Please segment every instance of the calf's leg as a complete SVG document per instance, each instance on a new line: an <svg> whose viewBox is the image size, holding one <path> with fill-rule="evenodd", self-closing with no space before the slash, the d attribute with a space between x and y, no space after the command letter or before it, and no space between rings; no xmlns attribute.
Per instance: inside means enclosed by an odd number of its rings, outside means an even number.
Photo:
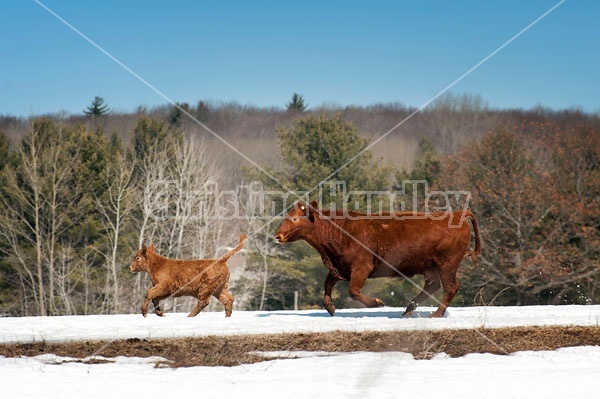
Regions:
<svg viewBox="0 0 600 399"><path fill-rule="evenodd" d="M164 312L161 309L159 305L160 300L164 299L164 297L160 297L162 298L156 298L152 299L152 302L154 306L155 310L155 314L162 317L164 316Z"/></svg>
<svg viewBox="0 0 600 399"><path fill-rule="evenodd" d="M226 282L221 289L217 291L214 295L225 307L225 316L230 317L232 313L233 301L234 303L234 298L230 291L229 292L228 282Z"/></svg>
<svg viewBox="0 0 600 399"><path fill-rule="evenodd" d="M376 298L372 298L361 293L362 288L364 285L364 283L373 269L372 266L370 268L366 268L362 270L353 271L351 275L350 282L349 293L352 298L361 302L368 307L381 307L385 305L380 299Z"/></svg>
<svg viewBox="0 0 600 399"><path fill-rule="evenodd" d="M200 293L198 300L188 317L194 317L201 311L209 304L210 296L210 294L207 295L206 293Z"/></svg>
<svg viewBox="0 0 600 399"><path fill-rule="evenodd" d="M148 305L151 299L155 307L155 311L157 309L159 311L155 313L161 316L158 312L162 313L161 309L156 307L161 299L163 299L169 295L167 287L160 285L156 285L148 290L144 301L141 307L142 316L146 317Z"/></svg>
<svg viewBox="0 0 600 399"><path fill-rule="evenodd" d="M332 290L335 285L339 280L331 274L328 274L325 281L324 288L324 298L323 302L324 306L330 315L330 316L334 316L336 309L332 301L331 294Z"/></svg>

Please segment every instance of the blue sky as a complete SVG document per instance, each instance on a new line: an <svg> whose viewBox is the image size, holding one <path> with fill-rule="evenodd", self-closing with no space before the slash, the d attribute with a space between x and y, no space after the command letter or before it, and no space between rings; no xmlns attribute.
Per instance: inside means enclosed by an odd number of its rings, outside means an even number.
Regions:
<svg viewBox="0 0 600 399"><path fill-rule="evenodd" d="M420 1L308 1L302 2L268 1L72 1L44 0L40 1L163 94L164 98L92 45L33 0L1 0L0 5L0 114L20 116L65 111L78 115L98 94L115 110L127 112L142 106L152 107L169 103L167 99L196 105L197 101L234 102L263 107L283 107L294 92L300 93L311 106L334 104L342 106L397 102L418 108L554 6L560 0ZM590 112L600 112L600 1L568 0L452 87L452 93L479 95L494 108L529 108L540 105L556 109L576 107Z"/></svg>

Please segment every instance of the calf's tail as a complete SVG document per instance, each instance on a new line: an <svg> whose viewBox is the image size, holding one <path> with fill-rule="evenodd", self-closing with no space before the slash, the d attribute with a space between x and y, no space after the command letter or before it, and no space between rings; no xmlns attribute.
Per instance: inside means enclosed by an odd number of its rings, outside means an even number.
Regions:
<svg viewBox="0 0 600 399"><path fill-rule="evenodd" d="M473 213L469 210L465 216L470 219L474 234L475 238L475 248L471 251L467 252L466 256L469 256L474 262L481 253L481 242L478 224L475 217Z"/></svg>
<svg viewBox="0 0 600 399"><path fill-rule="evenodd" d="M232 256L238 252L242 249L247 236L246 234L241 234L240 237L239 243L236 247L226 254L219 258L219 261L225 262Z"/></svg>

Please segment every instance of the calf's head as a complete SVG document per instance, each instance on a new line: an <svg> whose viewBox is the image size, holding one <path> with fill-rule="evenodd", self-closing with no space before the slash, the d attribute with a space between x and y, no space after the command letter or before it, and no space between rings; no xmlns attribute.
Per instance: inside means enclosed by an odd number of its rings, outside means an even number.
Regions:
<svg viewBox="0 0 600 399"><path fill-rule="evenodd" d="M281 226L275 234L274 236L277 241L281 243L291 242L305 238L307 234L309 234L313 227L316 216L319 213L317 209L318 205L317 201L312 201L309 206L299 200L288 213Z"/></svg>
<svg viewBox="0 0 600 399"><path fill-rule="evenodd" d="M129 270L132 272L142 272L144 271L148 272L149 268L149 254L154 252L154 247L153 243L150 247L146 247L146 245L142 245L142 247L136 254L134 259L129 266Z"/></svg>

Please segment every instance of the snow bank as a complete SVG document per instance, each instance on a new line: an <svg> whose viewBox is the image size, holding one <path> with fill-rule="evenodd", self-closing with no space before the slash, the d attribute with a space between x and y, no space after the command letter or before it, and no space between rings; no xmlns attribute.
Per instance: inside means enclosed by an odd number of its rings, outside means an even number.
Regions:
<svg viewBox="0 0 600 399"><path fill-rule="evenodd" d="M443 319L432 319L428 317L436 308L421 307L411 318L401 318L404 308L346 309L337 310L335 317L330 317L325 310L256 312L234 311L231 318L225 318L222 312L203 312L194 318L186 318L187 313L167 314L162 318L150 313L146 319L139 314L40 317L0 318L0 343L32 342L36 341L59 342L78 340L106 340L136 338L192 337L214 335L234 335L275 333L345 331L405 331L451 329L492 328L519 326L575 325L582 326L600 326L600 305L577 306L566 305L562 306L492 307L449 308Z"/></svg>
<svg viewBox="0 0 600 399"><path fill-rule="evenodd" d="M491 398L594 397L600 375L600 347L578 347L540 352L518 352L508 356L475 354L453 359L441 353L430 360L415 360L410 354L394 352L337 354L302 352L278 353L290 358L233 367L197 367L173 369L165 368L163 358L92 358L91 364L50 354L29 358L0 358L0 373L3 382L2 395L11 398L71 398L172 397L233 398L254 393L262 398L415 398L423 399L444 397ZM203 313L190 319L184 314L169 314L165 317L132 315L0 318L0 342L65 341L78 340L206 336L213 335L374 330L385 331L395 330L404 331L427 329L560 325L600 326L600 306L531 306L527 307L494 307L450 308L443 319L426 318L435 308L422 308L411 318L401 318L403 308L355 309L339 310L333 319L324 311L234 312L231 318L225 319L222 313Z"/></svg>
<svg viewBox="0 0 600 399"><path fill-rule="evenodd" d="M113 363L88 365L68 362L61 362L45 357L10 359L0 358L0 373L3 377L3 393L11 397L61 398L154 397L174 397L231 398L247 396L251 392L262 398L400 398L432 398L449 397L472 398L495 398L592 397L596 391L600 367L600 347L577 347L544 352L518 352L509 356L477 354L456 358L438 356L430 360L416 360L409 354L395 352L338 354L334 356L309 356L305 353L299 359L284 359L234 367L199 367L172 369L156 368L153 359L120 358Z"/></svg>

